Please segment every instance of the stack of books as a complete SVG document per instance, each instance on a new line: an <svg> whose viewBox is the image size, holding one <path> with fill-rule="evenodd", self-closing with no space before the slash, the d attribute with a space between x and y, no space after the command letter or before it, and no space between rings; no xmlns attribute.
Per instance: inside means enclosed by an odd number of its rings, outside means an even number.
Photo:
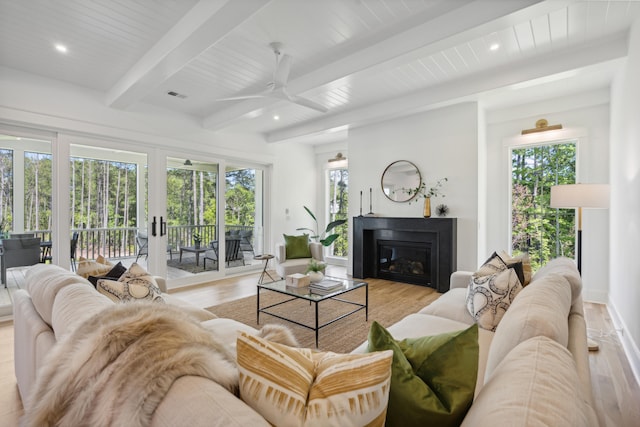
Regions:
<svg viewBox="0 0 640 427"><path fill-rule="evenodd" d="M316 283L312 283L308 286L312 292L318 294L325 294L333 292L343 287L343 282L338 280L327 279L323 279L322 281Z"/></svg>

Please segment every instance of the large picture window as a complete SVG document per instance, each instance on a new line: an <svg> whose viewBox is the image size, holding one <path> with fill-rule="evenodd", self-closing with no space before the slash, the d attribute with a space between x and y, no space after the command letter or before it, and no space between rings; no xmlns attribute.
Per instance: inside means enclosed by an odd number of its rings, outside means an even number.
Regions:
<svg viewBox="0 0 640 427"><path fill-rule="evenodd" d="M340 219L347 220L348 200L348 168L337 168L328 170L329 201L328 199L328 219L327 224ZM337 257L348 257L348 227L346 223L336 228L331 232L340 235L331 246L329 255Z"/></svg>
<svg viewBox="0 0 640 427"><path fill-rule="evenodd" d="M575 215L573 211L550 208L550 189L552 185L576 183L576 140L561 143L511 149L511 156L511 212L512 250L514 254L529 252L534 270L554 257L563 256L573 258L575 253Z"/></svg>

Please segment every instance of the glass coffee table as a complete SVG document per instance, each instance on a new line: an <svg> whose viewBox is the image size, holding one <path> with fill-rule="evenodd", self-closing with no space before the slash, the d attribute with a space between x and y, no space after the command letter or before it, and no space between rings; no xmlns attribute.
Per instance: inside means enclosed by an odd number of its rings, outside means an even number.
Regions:
<svg viewBox="0 0 640 427"><path fill-rule="evenodd" d="M315 337L316 349L318 346L319 330L324 327L353 314L361 310L365 310L365 320L368 321L368 283L363 281L330 277L326 277L322 282L333 281L333 287L329 290L318 291L309 286L303 287L297 287L287 286L285 280L268 283L257 284L257 321L258 325L260 321L260 313L268 314L275 317L315 331ZM276 313L270 311L271 308L282 305L295 300L305 300L309 301L309 305L315 304L315 320L314 325L308 325ZM319 324L319 303L328 300L338 301L342 303L355 306L353 310L347 312L322 324ZM269 291L278 293L290 297L282 301L263 307L260 304L260 297L261 291ZM364 304L357 302L343 299L342 295L364 287L365 293L365 300Z"/></svg>

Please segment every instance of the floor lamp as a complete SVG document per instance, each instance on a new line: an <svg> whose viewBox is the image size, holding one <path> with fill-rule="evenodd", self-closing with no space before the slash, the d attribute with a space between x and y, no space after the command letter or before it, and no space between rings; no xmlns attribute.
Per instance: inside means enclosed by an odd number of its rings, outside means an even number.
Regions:
<svg viewBox="0 0 640 427"><path fill-rule="evenodd" d="M566 185L551 186L550 208L578 208L578 215L577 230L578 234L577 251L577 267L581 275L582 255L582 208L599 208L601 209L609 207L609 184L566 184ZM588 340L589 350L597 350L599 345L590 338Z"/></svg>

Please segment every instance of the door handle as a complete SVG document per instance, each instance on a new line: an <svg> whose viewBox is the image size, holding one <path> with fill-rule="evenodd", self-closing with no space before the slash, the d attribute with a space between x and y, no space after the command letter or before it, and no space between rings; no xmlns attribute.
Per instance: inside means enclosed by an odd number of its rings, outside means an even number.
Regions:
<svg viewBox="0 0 640 427"><path fill-rule="evenodd" d="M157 235L156 230L157 221L156 223L156 218L154 215L152 225L152 236L156 236Z"/></svg>
<svg viewBox="0 0 640 427"><path fill-rule="evenodd" d="M164 222L162 215L160 218L160 235L162 236L166 235L166 225L167 225L165 221Z"/></svg>

